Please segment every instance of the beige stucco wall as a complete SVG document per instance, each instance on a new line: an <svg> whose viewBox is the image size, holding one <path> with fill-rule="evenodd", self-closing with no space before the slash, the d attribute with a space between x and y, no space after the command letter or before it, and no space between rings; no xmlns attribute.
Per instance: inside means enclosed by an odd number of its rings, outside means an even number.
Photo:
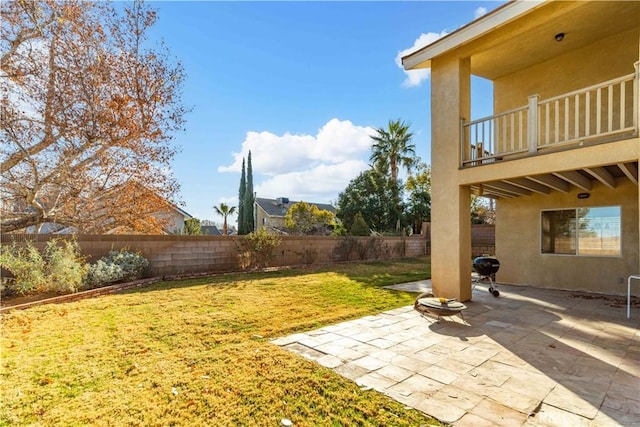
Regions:
<svg viewBox="0 0 640 427"><path fill-rule="evenodd" d="M456 297L463 301L470 298L469 207L469 186L492 181L639 161L640 141L636 135L625 134L623 140L591 141L575 149L552 152L546 150L515 160L508 159L472 168L460 169L460 119L469 119L469 69L485 70L487 76L499 76L494 79L494 111L499 112L526 105L529 95L538 94L541 100L633 73L639 50L640 26L617 32L614 23L600 19L579 2L552 2L535 10L522 19L511 22L457 48L446 50L430 58L431 75L432 241L432 276L434 292L437 296ZM626 283L620 283L620 278L640 271L638 226L639 187L627 178L621 178L618 187L612 190L593 180L592 197L587 201L598 205L623 204L624 256L617 258L582 258L566 265L567 257L539 255L539 217L541 208L577 207L577 188L566 194L554 190L548 195L534 195L499 201L496 235L496 253L503 265L497 280L539 286L615 292L626 291ZM579 28L590 27L599 34L607 35L583 47L582 41L591 39L587 34L571 48L571 33L567 33L563 48L549 53L542 41L551 38L550 48L557 47L552 36L566 24L568 19ZM518 55L519 46L510 42L513 34L531 34L519 39L521 49L540 42L539 50L530 50L535 56ZM583 22L573 15L579 12L591 19ZM593 10L604 10L602 4L591 3ZM493 66L495 58L499 58L497 69ZM614 116L619 109L614 103Z"/></svg>
<svg viewBox="0 0 640 427"><path fill-rule="evenodd" d="M434 59L432 66L432 122L438 126L432 126L432 141L431 146L432 166L431 217L433 226L431 230L432 281L433 291L436 296L458 299L464 301L471 299L471 245L470 192L469 187L458 185L459 143L459 126L461 117L469 117L470 101L470 66L468 58L461 60L455 55Z"/></svg>
<svg viewBox="0 0 640 427"><path fill-rule="evenodd" d="M633 64L639 60L638 51L640 27L606 38L595 43L569 52L533 66L504 76L493 81L494 87L494 111L500 112L527 105L527 100L530 95L538 94L541 100L590 86L602 82L633 73L634 69Z"/></svg>
<svg viewBox="0 0 640 427"><path fill-rule="evenodd" d="M588 199L578 199L577 194L584 191L576 189L568 193L554 192L549 195L539 195L525 196L514 199L500 199L497 205L496 244L496 254L501 264L497 277L498 282L542 287L622 294L626 294L626 279L631 274L637 274L640 267L638 217L638 187L625 178L619 178L616 188L612 190L599 183L595 183ZM540 242L541 238L541 210L551 209L608 206L618 205L622 207L622 256L616 257L578 256L546 254L541 254Z"/></svg>

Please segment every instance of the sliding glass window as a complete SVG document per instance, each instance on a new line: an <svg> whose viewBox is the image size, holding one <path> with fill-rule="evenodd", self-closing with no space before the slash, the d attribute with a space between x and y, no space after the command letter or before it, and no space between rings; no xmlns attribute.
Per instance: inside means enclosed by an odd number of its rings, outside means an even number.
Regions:
<svg viewBox="0 0 640 427"><path fill-rule="evenodd" d="M541 211L541 253L550 254L584 255L593 256L621 256L621 206L609 206L607 207L598 207L571 209Z"/></svg>

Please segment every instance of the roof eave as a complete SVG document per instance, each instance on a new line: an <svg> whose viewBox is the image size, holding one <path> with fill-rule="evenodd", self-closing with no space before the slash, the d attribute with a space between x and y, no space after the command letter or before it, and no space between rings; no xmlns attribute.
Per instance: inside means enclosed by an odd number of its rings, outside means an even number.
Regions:
<svg viewBox="0 0 640 427"><path fill-rule="evenodd" d="M521 16L529 12L543 4L546 0L528 0L526 1L512 1L475 20L453 32L414 52L402 57L402 63L405 70L410 70L422 68L430 68L432 59L449 51L467 43L476 38Z"/></svg>

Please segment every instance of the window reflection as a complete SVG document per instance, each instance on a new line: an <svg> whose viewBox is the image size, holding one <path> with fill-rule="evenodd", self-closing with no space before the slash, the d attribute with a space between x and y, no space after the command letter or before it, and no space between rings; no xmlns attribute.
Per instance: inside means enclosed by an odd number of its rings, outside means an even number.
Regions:
<svg viewBox="0 0 640 427"><path fill-rule="evenodd" d="M541 247L542 253L557 254L609 256L617 256L621 254L621 206L609 206L607 207L597 207L543 211L541 219Z"/></svg>

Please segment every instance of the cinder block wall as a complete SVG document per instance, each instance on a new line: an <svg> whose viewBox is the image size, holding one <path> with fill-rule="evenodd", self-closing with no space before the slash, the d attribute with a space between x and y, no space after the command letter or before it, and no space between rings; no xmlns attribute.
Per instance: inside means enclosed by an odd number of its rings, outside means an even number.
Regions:
<svg viewBox="0 0 640 427"><path fill-rule="evenodd" d="M88 257L88 262L95 262L111 250L125 249L141 253L150 261L153 276L207 272L225 272L241 270L240 253L244 237L161 235L75 235L84 256ZM366 259L388 259L419 256L427 253L428 241L420 236L375 238L363 237L356 238L307 236L282 236L280 245L275 251L275 256L270 267L317 264L364 259L361 254L353 244L357 241L361 248L376 239L377 250L371 250ZM18 235L4 234L0 237L4 246L14 240L20 242L31 241L41 250L50 238L70 239L74 236L62 235Z"/></svg>
<svg viewBox="0 0 640 427"><path fill-rule="evenodd" d="M111 250L125 249L142 253L150 262L153 276L209 272L228 272L241 270L240 249L244 240L244 236L125 235L75 235L84 256L88 257L88 262L95 262ZM280 245L275 251L275 256L270 265L274 267L319 264L347 261L403 258L430 254L429 241L427 236L415 235L408 237L335 237L313 236L282 236ZM12 241L31 241L41 250L49 239L54 237L69 239L74 237L66 235L4 234L0 236L2 245L8 244ZM495 252L492 245L483 245L473 248L474 256ZM361 249L368 245L370 249L366 251Z"/></svg>

